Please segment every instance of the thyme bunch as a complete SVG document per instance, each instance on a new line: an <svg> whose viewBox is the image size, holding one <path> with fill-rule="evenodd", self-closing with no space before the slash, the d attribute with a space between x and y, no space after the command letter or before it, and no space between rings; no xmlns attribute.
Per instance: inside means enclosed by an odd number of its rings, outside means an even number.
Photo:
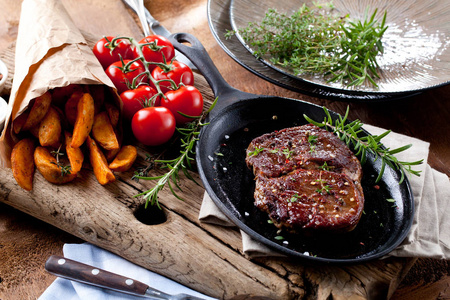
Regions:
<svg viewBox="0 0 450 300"><path fill-rule="evenodd" d="M180 144L180 155L173 159L158 159L150 162L150 168L145 168L143 172L136 172L133 178L137 180L141 179L146 180L157 180L156 185L150 189L134 196L135 197L142 196L146 201L145 208L150 202L150 205L156 205L160 208L158 197L158 193L167 185L174 196L179 199L183 200L176 192L174 187L181 191L182 190L179 185L180 179L179 175L180 171L189 179L196 182L189 172L192 168L192 163L195 159L195 147L196 143L199 139L200 129L209 124L204 122L205 116L214 108L217 98L209 109L200 116L195 117L191 116L183 115L191 118L195 118L195 120L189 123L185 127L179 128L175 128L180 135L181 146ZM145 176L152 167L153 169L154 164L161 164L163 169L169 169L165 174L158 176Z"/></svg>
<svg viewBox="0 0 450 300"><path fill-rule="evenodd" d="M416 176L420 176L420 171L413 170L411 167L422 164L423 160L424 159L412 162L400 161L395 157L395 155L408 149L413 145L410 144L393 149L385 148L381 141L385 137L392 131L390 129L379 135L372 135L362 136L363 130L362 128L364 124L359 119L347 123L349 110L348 106L344 116L339 115L338 119L333 120L327 108L323 107L326 116L322 122L316 121L304 114L304 118L309 122L314 125L330 130L340 138L348 146L352 146L356 152L356 156L360 157L361 164L365 163L368 153L375 155L375 160L381 159L381 167L376 182L380 181L385 170L386 165L390 166L392 169L400 171L401 175L399 183L403 183L406 173L409 173Z"/></svg>
<svg viewBox="0 0 450 300"><path fill-rule="evenodd" d="M367 9L364 21L351 22L348 15L340 16L333 13L334 6L331 2L324 5L316 5L309 7L303 4L298 11L289 16L270 8L260 23L249 23L247 27L236 30L248 45L252 48L254 54L258 59L268 54L272 64L291 69L295 75L310 74L317 74L324 75L328 82L339 82L344 85L351 86L361 85L366 81L376 87L375 77L379 77L377 72L378 64L375 57L384 51L381 39L387 28L385 25L386 11L380 23L375 18L377 11L376 9L370 17ZM227 31L226 38L232 37L236 31Z"/></svg>
<svg viewBox="0 0 450 300"><path fill-rule="evenodd" d="M60 161L60 157L64 155L63 151L62 153L61 150L61 144L57 150L50 151L53 156L55 156L56 162L51 162L51 163L56 165L57 166L61 169L61 176L63 177L70 174L71 172L71 166L69 165L65 165Z"/></svg>

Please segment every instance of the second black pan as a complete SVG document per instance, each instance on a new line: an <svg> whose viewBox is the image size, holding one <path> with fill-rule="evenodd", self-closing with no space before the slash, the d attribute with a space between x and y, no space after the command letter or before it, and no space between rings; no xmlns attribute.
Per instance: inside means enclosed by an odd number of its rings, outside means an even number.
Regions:
<svg viewBox="0 0 450 300"><path fill-rule="evenodd" d="M252 139L260 135L284 128L306 124L303 114L319 121L324 119L325 115L322 107L299 100L250 94L234 89L222 77L202 45L193 35L182 33L171 35L170 39L176 48L190 59L207 80L218 100L216 105L207 118L210 124L202 128L196 151L196 161L200 176L206 190L219 209L242 230L258 241L282 253L294 257L329 263L356 263L383 257L398 246L403 241L410 229L414 213L413 197L408 179L399 185L400 172L386 167L381 182L375 183L381 163L370 156L363 167L364 174L362 181L365 199L364 213L356 229L349 233L341 234L324 234L306 235L281 232L273 225L268 223L268 215L253 207L254 179L252 172L245 164L246 149ZM333 118L337 118L338 114L330 112Z"/></svg>

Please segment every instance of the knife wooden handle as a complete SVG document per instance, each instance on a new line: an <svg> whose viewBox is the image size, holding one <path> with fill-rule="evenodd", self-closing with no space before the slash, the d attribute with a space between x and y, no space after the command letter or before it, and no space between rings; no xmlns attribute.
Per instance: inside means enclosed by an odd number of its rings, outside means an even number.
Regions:
<svg viewBox="0 0 450 300"><path fill-rule="evenodd" d="M100 287L114 290L130 294L143 296L145 294L148 287L148 285L130 278L113 273L85 264L62 257L53 255L46 261L45 268L48 272L57 276L68 279Z"/></svg>

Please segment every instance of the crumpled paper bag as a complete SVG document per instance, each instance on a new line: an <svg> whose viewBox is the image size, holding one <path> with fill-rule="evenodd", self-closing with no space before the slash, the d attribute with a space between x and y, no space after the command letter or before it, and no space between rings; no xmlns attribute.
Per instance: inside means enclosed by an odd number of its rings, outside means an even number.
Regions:
<svg viewBox="0 0 450 300"><path fill-rule="evenodd" d="M12 121L25 111L31 101L37 97L54 88L67 86L71 84L103 84L115 90L114 86L90 48L81 32L74 24L60 0L23 0L18 35L16 44L14 77L12 87L4 129L0 137L0 167L10 167L10 154L16 138L12 132ZM116 91L111 94L116 95Z"/></svg>

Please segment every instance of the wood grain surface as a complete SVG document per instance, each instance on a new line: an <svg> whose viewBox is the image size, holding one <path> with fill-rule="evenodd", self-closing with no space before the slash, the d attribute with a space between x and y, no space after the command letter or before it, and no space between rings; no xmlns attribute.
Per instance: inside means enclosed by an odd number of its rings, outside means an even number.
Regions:
<svg viewBox="0 0 450 300"><path fill-rule="evenodd" d="M161 193L161 201L167 221L159 225L146 225L136 219L135 214L142 203L131 196L152 186L151 182L130 182L132 171L120 175L116 183L103 187L98 184L89 169L84 169L76 184L57 187L51 186L37 173L33 193L25 192L16 185L9 170L0 170L0 202L0 299L36 299L55 278L45 272L42 265L50 254L62 254L62 244L89 241L145 267L209 295L227 299L243 293L270 296L276 299L302 298L321 299L445 299L450 297L447 261L427 259L391 259L344 267L312 265L287 259L266 259L249 260L242 254L239 231L201 223L197 219L204 190L187 179L182 181L184 202L178 200L165 190ZM234 87L252 93L297 98L325 106L342 114L349 104L351 118L423 139L431 143L429 164L436 169L450 176L450 106L448 86L426 92L414 97L398 101L372 104L337 102L302 95L273 85L246 71L225 54L210 33L206 17L206 0L173 0L171 6L160 0L145 2L147 8L172 32L190 32L200 39L225 79ZM119 0L63 0L66 8L78 27L92 36L113 35L117 34L141 37L142 33L135 18ZM11 65L20 12L20 1L2 1L0 33L2 60ZM196 84L210 102L213 98L204 79L197 73ZM139 164L143 164L146 149L141 147Z"/></svg>

